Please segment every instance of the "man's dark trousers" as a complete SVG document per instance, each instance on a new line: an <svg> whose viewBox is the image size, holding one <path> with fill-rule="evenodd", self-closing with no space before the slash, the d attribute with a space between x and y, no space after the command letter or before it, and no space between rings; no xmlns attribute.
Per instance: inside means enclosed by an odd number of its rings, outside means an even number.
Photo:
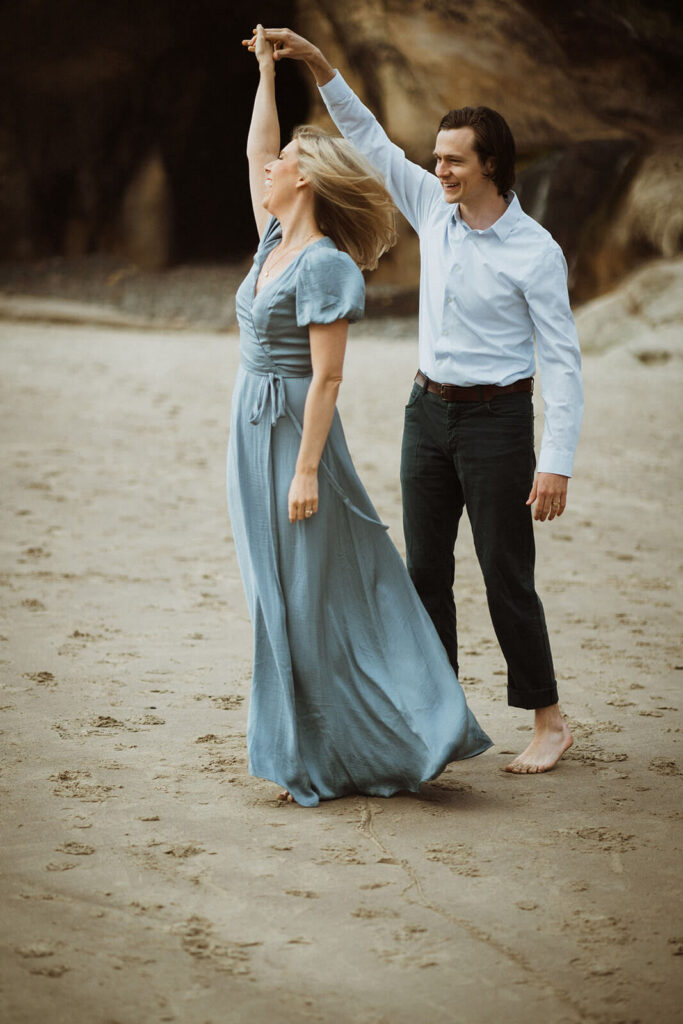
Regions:
<svg viewBox="0 0 683 1024"><path fill-rule="evenodd" d="M401 462L404 525L408 571L445 647L453 667L458 673L458 651L454 594L454 545L463 508L467 509L479 562L483 573L492 622L508 667L508 704L529 709L555 704L558 696L543 608L534 586L535 550L531 511L526 502L533 483L535 464L533 441L533 407L530 393L516 392L497 395L489 401L447 401L415 383L406 409Z"/></svg>

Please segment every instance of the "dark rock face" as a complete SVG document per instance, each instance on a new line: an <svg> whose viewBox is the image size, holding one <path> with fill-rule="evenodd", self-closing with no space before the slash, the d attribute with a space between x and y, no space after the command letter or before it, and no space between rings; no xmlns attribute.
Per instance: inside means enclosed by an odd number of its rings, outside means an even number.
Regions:
<svg viewBox="0 0 683 1024"><path fill-rule="evenodd" d="M166 235L166 244L150 239L151 263L175 258L202 259L244 254L253 248L255 237L249 201L244 150L256 77L255 61L239 44L252 26L252 5L243 0L197 0L185 4L170 0L147 0L137 5L115 0L102 5L83 0L64 0L58 6L43 0L11 0L0 6L0 164L5 182L0 200L0 257L27 257L60 253L73 256L99 250L128 252L145 262L140 230L129 240L130 189L136 192L135 213L148 221L150 233ZM279 75L284 102L283 131L287 136L294 123L304 119L308 102L297 66L291 65ZM284 23L293 19L293 3L264 2L262 15ZM156 160L157 174L149 176L150 161ZM139 181L147 168L146 186L141 192Z"/></svg>
<svg viewBox="0 0 683 1024"><path fill-rule="evenodd" d="M575 298L585 298L605 287L647 253L678 251L682 205L674 181L679 142L683 32L675 0L564 0L301 0L262 0L257 13L264 24L291 25L319 44L411 158L430 168L435 129L442 114L452 106L486 104L502 111L515 133L520 160L518 187L524 207L550 229L566 251ZM251 0L146 0L136 5L120 0L101 5L84 0L5 0L0 6L0 259L111 253L153 270L173 262L242 258L254 249L256 238L249 201L244 150L257 74L254 59L239 44L254 24ZM307 69L285 61L279 66L277 83L283 139L295 124L326 117ZM418 257L415 241L406 230L397 249L381 263L375 282L411 289L417 281ZM649 188L656 181L656 209Z"/></svg>
<svg viewBox="0 0 683 1024"><path fill-rule="evenodd" d="M576 300L580 301L596 293L593 266L596 253L601 249L601 236L609 219L615 215L619 198L637 171L639 146L635 139L624 138L580 141L556 151L548 157L534 162L518 175L516 190L525 211L545 226L560 245L567 257L570 287Z"/></svg>
<svg viewBox="0 0 683 1024"><path fill-rule="evenodd" d="M649 231L642 226L657 219L680 225L683 208L671 154L680 150L680 111L683 94L683 34L678 5L671 0L647 4L641 0L568 0L560 5L552 0L348 0L342 7L333 0L301 4L303 31L320 44L331 60L376 113L391 136L413 160L429 168L436 128L443 113L451 107L485 104L500 111L512 127L519 153L517 186L523 206L552 232L565 250L574 300L582 300L610 286L643 258L656 254L672 255L672 237L680 248L680 229ZM408 285L417 275L417 252L403 237L397 249L381 264L375 280ZM657 181L656 195L638 183L643 173ZM325 117L316 93L311 91L315 116ZM638 222L637 238L630 229Z"/></svg>

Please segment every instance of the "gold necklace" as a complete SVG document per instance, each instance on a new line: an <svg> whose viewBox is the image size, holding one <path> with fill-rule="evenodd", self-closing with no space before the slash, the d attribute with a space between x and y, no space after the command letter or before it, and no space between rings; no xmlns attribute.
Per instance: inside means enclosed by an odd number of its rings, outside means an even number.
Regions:
<svg viewBox="0 0 683 1024"><path fill-rule="evenodd" d="M295 253L302 250L310 239L318 232L314 231L307 236L303 241L300 246L292 248L284 249L274 261L271 257L277 250L272 250L265 262L263 268L264 277L268 278L271 272L282 260L284 256L292 252ZM270 266L266 268L266 264L270 258ZM281 242L277 248L281 248Z"/></svg>

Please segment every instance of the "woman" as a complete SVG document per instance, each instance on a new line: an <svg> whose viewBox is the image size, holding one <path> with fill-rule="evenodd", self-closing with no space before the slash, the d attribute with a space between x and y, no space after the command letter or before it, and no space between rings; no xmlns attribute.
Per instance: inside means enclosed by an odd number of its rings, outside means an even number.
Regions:
<svg viewBox="0 0 683 1024"><path fill-rule="evenodd" d="M376 176L345 140L329 137L314 128L299 129L281 152L275 99L273 51L259 26L253 47L261 70L247 146L252 200L260 241L253 267L237 293L241 361L233 397L228 468L228 495L233 532L255 634L254 670L247 734L250 772L286 786L280 797L306 806L354 792L386 796L401 790L418 790L420 783L439 774L450 761L479 754L491 745L471 713L437 635L351 463L335 403L341 379L348 324L363 315L364 285L359 267L372 267L395 239L393 203Z"/></svg>

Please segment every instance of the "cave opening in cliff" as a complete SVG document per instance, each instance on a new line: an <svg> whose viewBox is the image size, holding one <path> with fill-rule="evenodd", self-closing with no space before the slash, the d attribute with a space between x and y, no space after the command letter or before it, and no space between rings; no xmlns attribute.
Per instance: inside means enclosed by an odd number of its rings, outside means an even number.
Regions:
<svg viewBox="0 0 683 1024"><path fill-rule="evenodd" d="M86 0L65 0L57 6L45 0L11 0L0 8L0 158L5 176L5 200L11 213L0 226L0 259L76 256L105 252L123 254L157 265L238 259L254 249L256 236L249 198L245 146L258 73L255 58L240 44L254 26L253 5L247 0L195 0L190 4L172 0L149 0L137 5L121 0L98 6ZM307 117L310 104L306 71L291 61L278 66L277 91L283 140ZM292 25L296 13L294 0L262 0L257 14L265 24Z"/></svg>

